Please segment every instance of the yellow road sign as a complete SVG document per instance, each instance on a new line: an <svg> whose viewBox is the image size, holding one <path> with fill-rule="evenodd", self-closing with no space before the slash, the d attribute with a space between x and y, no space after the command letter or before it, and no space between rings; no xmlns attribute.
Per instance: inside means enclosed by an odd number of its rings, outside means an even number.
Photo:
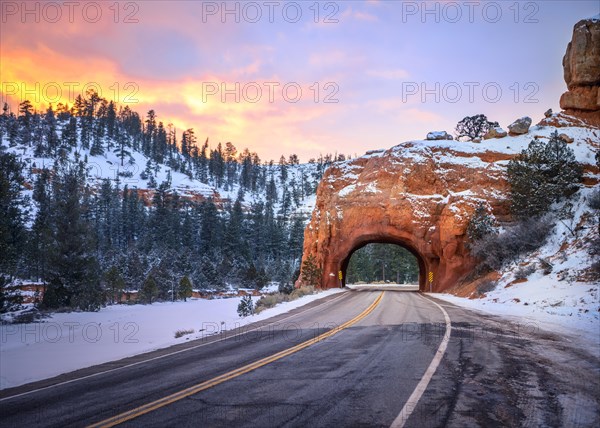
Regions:
<svg viewBox="0 0 600 428"><path fill-rule="evenodd" d="M343 273L341 270L338 272L338 276L339 280L342 280L343 278Z"/></svg>
<svg viewBox="0 0 600 428"><path fill-rule="evenodd" d="M429 272L428 278L429 276L429 282L433 282L433 272Z"/></svg>

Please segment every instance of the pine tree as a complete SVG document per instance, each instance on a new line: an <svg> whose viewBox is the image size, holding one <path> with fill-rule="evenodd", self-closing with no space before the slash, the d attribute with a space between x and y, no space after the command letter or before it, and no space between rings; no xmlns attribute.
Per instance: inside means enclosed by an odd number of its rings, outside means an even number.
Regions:
<svg viewBox="0 0 600 428"><path fill-rule="evenodd" d="M178 291L179 293L179 297L183 299L185 303L188 298L192 296L193 289L192 288L192 284L188 276L187 275L183 277L182 277L179 283L179 287Z"/></svg>
<svg viewBox="0 0 600 428"><path fill-rule="evenodd" d="M57 133L57 125L55 115L53 110L51 106L47 110L46 114L44 118L44 130L46 141L47 150L48 154L54 154L58 148L60 143L60 140Z"/></svg>
<svg viewBox="0 0 600 428"><path fill-rule="evenodd" d="M8 103L4 102L3 107L3 111L1 115L0 116L0 146L4 140L4 136L8 134L9 113L10 109Z"/></svg>
<svg viewBox="0 0 600 428"><path fill-rule="evenodd" d="M302 264L302 280L308 285L315 286L316 288L320 284L322 276L322 269L317 265L316 260L314 254L310 254L307 258Z"/></svg>
<svg viewBox="0 0 600 428"><path fill-rule="evenodd" d="M69 121L63 128L61 136L62 144L63 147L69 150L72 148L77 146L77 141L78 137L77 132L77 119L74 117L70 117Z"/></svg>
<svg viewBox="0 0 600 428"><path fill-rule="evenodd" d="M99 282L99 270L98 263L93 253L94 234L90 225L86 220L86 207L82 202L84 196L82 190L85 177L81 166L69 165L62 165L55 172L53 183L53 216L55 225L54 236L54 245L51 251L47 277L48 287L44 295L44 306L51 307L69 306L85 310L98 310L103 302L102 292Z"/></svg>
<svg viewBox="0 0 600 428"><path fill-rule="evenodd" d="M252 315L254 312L254 304L252 300L251 296L248 295L243 297L242 298L238 306L237 312L240 317L246 317Z"/></svg>
<svg viewBox="0 0 600 428"><path fill-rule="evenodd" d="M25 100L19 104L19 116L18 121L19 125L19 129L18 133L19 137L19 142L24 145L29 146L32 141L33 122L32 124L33 113L34 113L32 104L29 100Z"/></svg>
<svg viewBox="0 0 600 428"><path fill-rule="evenodd" d="M122 291L125 289L125 282L118 267L114 265L108 270L104 274L104 280L106 284L106 288L111 291L110 292L111 303L119 302Z"/></svg>
<svg viewBox="0 0 600 428"><path fill-rule="evenodd" d="M129 143L127 135L123 132L118 132L116 136L116 143L114 151L115 155L120 159L120 165L124 167L124 162L126 158L131 159L131 153L129 149Z"/></svg>
<svg viewBox="0 0 600 428"><path fill-rule="evenodd" d="M114 101L109 101L106 117L107 132L108 140L109 141L115 138L117 134L117 120L116 107ZM107 147L107 150L110 150L110 147Z"/></svg>
<svg viewBox="0 0 600 428"><path fill-rule="evenodd" d="M22 194L24 187L24 178L22 173L23 165L14 154L0 152L0 269L0 274L15 275L18 261L22 251L26 233L24 225L26 218L26 214L24 210L27 200Z"/></svg>
<svg viewBox="0 0 600 428"><path fill-rule="evenodd" d="M36 279L47 278L50 251L53 244L53 215L51 195L49 194L50 174L48 170L44 168L38 176L35 183L33 193L33 199L37 206L37 210L28 243L29 264L34 272Z"/></svg>
<svg viewBox="0 0 600 428"><path fill-rule="evenodd" d="M287 179L288 175L288 172L287 163L285 158L282 154L279 161L280 179L282 183L285 183Z"/></svg>
<svg viewBox="0 0 600 428"><path fill-rule="evenodd" d="M215 255L222 244L221 238L222 236L222 228L220 219L216 207L211 199L210 199L202 203L202 222L200 234L201 239L200 250L203 254Z"/></svg>
<svg viewBox="0 0 600 428"><path fill-rule="evenodd" d="M574 153L558 135L555 130L547 144L537 139L532 140L527 149L523 150L518 156L509 162L507 170L508 180L511 187L512 212L518 217L524 218L538 216L547 212L552 204L576 192L582 176L582 166L576 161Z"/></svg>
<svg viewBox="0 0 600 428"><path fill-rule="evenodd" d="M240 198L237 198L231 211L230 216L225 234L225 247L232 255L239 251L240 247L242 244L242 237L244 233L243 228L243 213Z"/></svg>
<svg viewBox="0 0 600 428"><path fill-rule="evenodd" d="M300 216L296 216L293 221L290 230L288 244L288 259L292 261L295 267L299 266L298 265L298 261L302 256L304 233L304 219Z"/></svg>
<svg viewBox="0 0 600 428"><path fill-rule="evenodd" d="M148 275L144 282L140 291L139 292L139 298L141 302L145 303L152 304L158 295L159 292L158 287L154 278L152 275Z"/></svg>

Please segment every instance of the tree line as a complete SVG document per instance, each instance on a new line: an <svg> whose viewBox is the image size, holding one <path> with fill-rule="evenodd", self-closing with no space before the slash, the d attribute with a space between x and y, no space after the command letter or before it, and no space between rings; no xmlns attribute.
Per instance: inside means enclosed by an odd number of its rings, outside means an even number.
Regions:
<svg viewBox="0 0 600 428"><path fill-rule="evenodd" d="M362 282L366 283L389 282L400 284L409 283L417 284L419 277L419 267L416 257L406 249L398 245L390 244L380 244L375 243L364 246L353 253L350 259L347 270L347 283L357 283Z"/></svg>
<svg viewBox="0 0 600 428"><path fill-rule="evenodd" d="M261 288L270 281L288 283L297 278L302 251L305 214L298 210L305 198L313 195L324 171L334 160L344 160L344 156L324 155L302 166L297 156L281 157L278 163L261 161L257 154L246 149L239 153L231 142L210 149L207 140L199 146L193 129L185 130L179 138L175 129L159 121L151 109L144 120L127 106L121 108L91 92L85 97L78 97L73 106L49 107L45 113L36 112L29 101L21 102L16 116L5 103L0 120L0 254L1 307L6 309L10 304L6 288L16 277L45 283L43 306L49 308L68 307L92 311L117 299L123 290L137 290L143 301L189 297L192 289L221 289L232 286ZM92 180L88 157L105 155L113 152L123 167L133 164L138 153L145 155L146 167L138 176L147 183L141 190L122 183L132 175L131 169L123 168L114 179ZM170 174L160 183L158 171L165 170L187 174L191 178L238 195L230 200L198 200L181 196L172 186ZM16 154L21 150L34 156L29 161Z"/></svg>

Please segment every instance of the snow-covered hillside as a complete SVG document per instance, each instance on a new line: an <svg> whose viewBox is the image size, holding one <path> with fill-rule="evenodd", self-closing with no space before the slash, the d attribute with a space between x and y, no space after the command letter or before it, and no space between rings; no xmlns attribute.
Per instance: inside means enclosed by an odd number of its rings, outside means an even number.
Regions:
<svg viewBox="0 0 600 428"><path fill-rule="evenodd" d="M522 323L529 322L543 330L567 332L587 343L596 353L600 353L600 284L591 278L589 270L592 260L590 253L591 242L597 232L597 219L590 215L588 202L593 189L588 188L580 191L572 200L572 217L558 221L546 244L534 252L524 256L517 262L512 263L501 270L499 279L491 281L491 290L483 293L473 290L465 298L449 294L438 294L437 297L459 305L499 315L507 316Z"/></svg>
<svg viewBox="0 0 600 428"><path fill-rule="evenodd" d="M90 150L79 147L68 154L70 160L87 160L88 174L88 182L94 186L99 186L104 179L119 180L121 187L126 186L144 190L149 189L148 180L142 178L144 169L150 164L156 184L170 182L169 191L176 191L181 197L206 199L211 198L218 202L234 202L240 193L240 184L236 181L230 186L217 186L200 180L189 175L176 171L164 164L153 162L141 152L133 150L121 166L121 161L115 152L108 151L101 155L91 155ZM305 191L298 199L298 204L294 204L292 198L292 211L303 216L309 216L315 203L315 191L324 167L316 163L286 164L286 177L281 179L281 166L277 164L271 165L261 165L267 177L273 176L277 180L275 211L279 210L284 199L284 190L305 184ZM4 138L2 147L5 151L16 154L26 165L25 169L28 173L27 179L31 184L35 179L36 173L45 168L51 169L57 158L45 157L35 157L33 146L17 145L9 148L8 140ZM247 207L254 203L265 200L264 192L244 192L243 204ZM32 192L25 192L30 197Z"/></svg>

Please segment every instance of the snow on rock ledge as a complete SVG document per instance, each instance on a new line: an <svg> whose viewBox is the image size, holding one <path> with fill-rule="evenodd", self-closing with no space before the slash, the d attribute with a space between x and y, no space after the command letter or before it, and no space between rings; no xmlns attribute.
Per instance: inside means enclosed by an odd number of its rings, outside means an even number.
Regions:
<svg viewBox="0 0 600 428"><path fill-rule="evenodd" d="M464 278L472 269L475 263L465 246L466 227L475 208L483 202L500 221L509 219L508 188L505 173L507 162L527 146L533 138L547 139L557 128L553 126L532 126L528 134L487 140L481 144L443 140L435 141L409 141L382 152L373 153L348 161L334 164L327 170L317 191L317 198L311 221L305 231L304 258L312 254L323 269L322 288L339 287L338 272L345 269L350 255L359 247L370 242L391 242L402 244L418 256L423 271L434 273L433 291L442 291ZM598 184L598 173L594 157L600 141L600 130L591 127L561 127L559 132L569 135L575 141L571 145L578 161L583 163L588 185ZM421 288L430 288L423 281Z"/></svg>

